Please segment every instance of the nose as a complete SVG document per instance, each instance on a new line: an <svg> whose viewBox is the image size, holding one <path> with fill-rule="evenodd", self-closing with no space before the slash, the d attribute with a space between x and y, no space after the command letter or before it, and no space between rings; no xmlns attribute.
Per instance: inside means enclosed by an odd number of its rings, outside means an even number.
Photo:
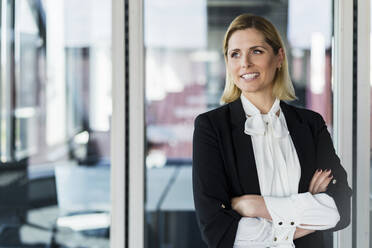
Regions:
<svg viewBox="0 0 372 248"><path fill-rule="evenodd" d="M241 65L243 68L247 68L251 66L252 64L252 60L250 54L247 54L241 57Z"/></svg>

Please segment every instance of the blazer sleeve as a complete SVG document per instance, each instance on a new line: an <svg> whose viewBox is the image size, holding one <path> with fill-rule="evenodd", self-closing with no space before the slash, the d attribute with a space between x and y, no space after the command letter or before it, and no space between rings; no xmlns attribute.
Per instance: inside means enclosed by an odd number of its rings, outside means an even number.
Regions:
<svg viewBox="0 0 372 248"><path fill-rule="evenodd" d="M327 127L321 115L317 114L316 123L317 121L316 135L315 140L316 144L317 164L318 168L325 169L330 168L333 178L328 187L325 193L332 197L334 200L340 215L340 220L334 228L326 230L329 231L337 231L346 228L350 223L350 217L351 201L352 191L348 184L347 179L347 175L345 169L341 166L339 157L336 154L331 137L327 129Z"/></svg>
<svg viewBox="0 0 372 248"><path fill-rule="evenodd" d="M233 247L239 221L242 216L231 208L229 189L229 185L224 167L223 157L218 142L218 138L216 132L213 128L207 115L201 114L195 120L195 127L193 137L193 163L192 167L193 193L194 201L198 223L200 228L203 240L207 243L208 247L217 248L229 248Z"/></svg>

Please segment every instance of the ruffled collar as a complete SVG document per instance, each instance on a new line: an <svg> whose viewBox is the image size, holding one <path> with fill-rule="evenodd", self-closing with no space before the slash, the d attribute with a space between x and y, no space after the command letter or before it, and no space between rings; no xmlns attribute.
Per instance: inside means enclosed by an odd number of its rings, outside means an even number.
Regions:
<svg viewBox="0 0 372 248"><path fill-rule="evenodd" d="M241 93L240 99L241 97L242 104L246 115L246 119L244 132L249 135L265 135L272 130L274 137L278 138L282 138L288 135L289 133L286 127L284 118L280 118L282 114L280 107L280 99L276 98L270 110L267 114L261 114L258 108L254 105L245 97ZM279 116L275 115L279 110Z"/></svg>

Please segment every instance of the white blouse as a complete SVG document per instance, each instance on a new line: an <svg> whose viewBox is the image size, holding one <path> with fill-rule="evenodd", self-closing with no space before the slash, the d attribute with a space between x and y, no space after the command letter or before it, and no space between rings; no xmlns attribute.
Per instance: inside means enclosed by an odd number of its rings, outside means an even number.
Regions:
<svg viewBox="0 0 372 248"><path fill-rule="evenodd" d="M263 218L256 218L242 217L239 223L234 245L234 248L258 248L267 247L290 248L294 247L293 238L297 226L304 229L319 230L323 230L331 228L336 225L340 218L338 211L333 198L324 193L317 194L313 195L308 192L298 194L298 188L301 175L301 169L297 154L286 124L285 117L280 108L280 101L276 99L268 114L261 114L259 110L245 97L241 95L241 99L247 118L244 131L247 135L251 135L261 194L263 197L267 208L272 218L272 222Z"/></svg>

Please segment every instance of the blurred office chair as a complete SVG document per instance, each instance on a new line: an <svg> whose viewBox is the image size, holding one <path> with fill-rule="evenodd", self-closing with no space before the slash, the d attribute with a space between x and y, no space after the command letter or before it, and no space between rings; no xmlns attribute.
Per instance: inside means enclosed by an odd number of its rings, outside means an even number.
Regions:
<svg viewBox="0 0 372 248"><path fill-rule="evenodd" d="M33 209L57 204L57 200L54 171L53 172L43 176L37 175L30 178L28 164L28 158L19 161L4 163L0 163L0 247L36 247L58 247L56 243L52 246L49 244L35 244L31 245L23 244L20 235L20 229L22 225L27 225L39 229L50 232L54 235L56 231L53 227L44 227L37 224L29 223L27 219L27 211Z"/></svg>
<svg viewBox="0 0 372 248"><path fill-rule="evenodd" d="M27 212L28 196L28 189L27 158L20 161L5 163L0 163L0 245L4 244L11 245L16 245L20 243L19 230L22 221L25 217Z"/></svg>

